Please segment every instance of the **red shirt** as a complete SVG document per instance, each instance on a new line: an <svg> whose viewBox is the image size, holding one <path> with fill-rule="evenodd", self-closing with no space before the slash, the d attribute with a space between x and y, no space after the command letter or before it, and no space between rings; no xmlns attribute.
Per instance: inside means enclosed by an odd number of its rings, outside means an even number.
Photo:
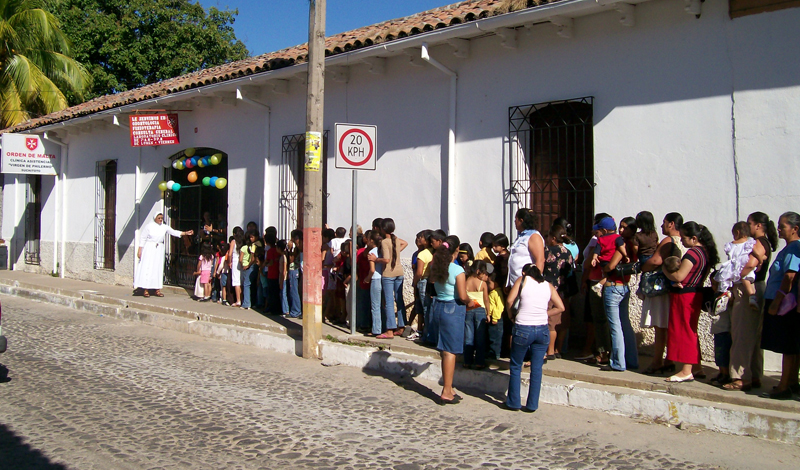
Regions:
<svg viewBox="0 0 800 470"><path fill-rule="evenodd" d="M273 261L271 265L268 266L267 273L267 279L277 280L279 277L279 272L278 259L280 256L276 248L272 247L267 251L266 256L266 262Z"/></svg>
<svg viewBox="0 0 800 470"><path fill-rule="evenodd" d="M370 284L366 282L369 278L370 264L368 257L368 250L365 248L361 248L357 250L357 255L356 259L357 267L358 284L359 288L366 290L370 288Z"/></svg>

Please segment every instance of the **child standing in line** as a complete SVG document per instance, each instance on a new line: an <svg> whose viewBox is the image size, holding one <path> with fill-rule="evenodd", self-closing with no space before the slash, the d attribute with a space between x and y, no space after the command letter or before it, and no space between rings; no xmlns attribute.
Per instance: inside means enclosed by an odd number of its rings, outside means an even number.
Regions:
<svg viewBox="0 0 800 470"><path fill-rule="evenodd" d="M211 298L212 302L221 303L222 291L225 285L221 283L220 275L224 262L227 248L224 241L221 241L216 245L217 249L214 255L215 266L212 275L212 293Z"/></svg>
<svg viewBox="0 0 800 470"><path fill-rule="evenodd" d="M495 285L503 289L503 299L507 298L504 286L506 285L508 276L508 263L510 255L508 248L510 243L508 237L504 234L498 232L493 241L493 250L496 254L495 265ZM511 335L514 324L506 313L502 316L501 329L502 333L500 350L496 352L499 357L508 357L511 349Z"/></svg>
<svg viewBox="0 0 800 470"><path fill-rule="evenodd" d="M242 273L241 275L242 289L242 301L240 307L246 310L250 308L252 304L252 289L256 287L257 274L256 269L256 253L255 243L258 237L257 233L250 231L245 236L245 243L240 250L240 261Z"/></svg>
<svg viewBox="0 0 800 470"><path fill-rule="evenodd" d="M272 247L267 251L265 255L267 291L265 311L272 315L282 315L281 294L279 282L278 260L280 256L276 247L277 238L276 234L270 233L264 241Z"/></svg>
<svg viewBox="0 0 800 470"><path fill-rule="evenodd" d="M227 299L228 287L228 281L230 270L230 262L228 257L229 245L224 240L220 242L220 250L221 258L216 270L216 276L219 280L220 295L218 297L217 302L223 305L230 305Z"/></svg>
<svg viewBox="0 0 800 470"><path fill-rule="evenodd" d="M464 334L465 338L464 357L464 368L484 369L486 366L485 362L486 350L487 322L489 318L487 314L487 307L490 303L488 284L489 274L494 271L492 265L484 261L475 261L465 269L467 274L466 285L467 296L472 300L467 309Z"/></svg>
<svg viewBox="0 0 800 470"><path fill-rule="evenodd" d="M492 359L499 359L502 345L503 329L502 317L505 310L505 296L501 287L505 282L501 284L496 281L496 271L491 273L487 282L489 290L489 304L487 310L487 319L488 345L487 358Z"/></svg>
<svg viewBox="0 0 800 470"><path fill-rule="evenodd" d="M287 277L288 273L285 253L287 244L285 240L278 240L275 244L275 249L278 255L277 261L278 267L278 272L279 290L281 294L281 301L282 313L285 318L289 315L288 294L288 286Z"/></svg>
<svg viewBox="0 0 800 470"><path fill-rule="evenodd" d="M333 313L334 305L333 299L335 290L335 279L332 274L334 266L334 257L331 242L335 237L335 233L333 229L326 228L322 230L322 244L321 248L322 268L322 308L323 318L332 321L334 317Z"/></svg>
<svg viewBox="0 0 800 470"><path fill-rule="evenodd" d="M493 264L495 260L496 256L492 250L493 242L495 235L490 232L484 232L481 236L479 240L479 252L475 255L474 260L483 260Z"/></svg>
<svg viewBox="0 0 800 470"><path fill-rule="evenodd" d="M379 247L384 237L377 231L369 231L370 235L367 239L368 258L370 266L369 275L371 310L371 333L367 336L377 336L381 335L383 328L381 305L382 295L382 280L383 264L376 263L375 259L379 257Z"/></svg>
<svg viewBox="0 0 800 470"><path fill-rule="evenodd" d="M417 329L406 338L413 341L419 337L419 332L424 330L424 316L425 306L423 300L427 282L423 277L427 265L432 259L432 253L429 249L427 239L432 230L423 230L416 235L415 242L417 250L412 256L412 268L414 275L412 284L414 291L414 307L412 313L410 314L408 324L412 325L415 317L417 321Z"/></svg>
<svg viewBox="0 0 800 470"><path fill-rule="evenodd" d="M194 273L196 276L200 276L200 284L202 284L204 296L197 300L204 302L211 300L211 285L212 273L214 266L214 255L212 246L208 242L204 242L201 246L199 259L196 272Z"/></svg>
<svg viewBox="0 0 800 470"><path fill-rule="evenodd" d="M458 256L456 260L457 264L464 268L469 267L472 263L474 259L473 248L467 243L463 243L459 245L459 249Z"/></svg>
<svg viewBox="0 0 800 470"><path fill-rule="evenodd" d="M289 305L289 318L302 318L302 307L300 293L300 276L302 264L303 238L303 234L301 230L294 229L291 233L291 240L287 245L287 265L288 290L287 290Z"/></svg>

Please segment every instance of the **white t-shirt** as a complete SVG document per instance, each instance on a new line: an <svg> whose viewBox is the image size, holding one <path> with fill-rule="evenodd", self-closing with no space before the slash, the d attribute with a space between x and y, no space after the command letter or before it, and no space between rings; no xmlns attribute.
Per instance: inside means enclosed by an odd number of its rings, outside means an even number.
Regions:
<svg viewBox="0 0 800 470"><path fill-rule="evenodd" d="M381 280L384 264L380 263L375 263L375 271L372 276L372 280ZM380 258L378 249L377 247L370 250L369 254L373 255Z"/></svg>
<svg viewBox="0 0 800 470"><path fill-rule="evenodd" d="M338 256L341 251L341 247L342 245L346 240L346 238L335 238L330 241L330 245L332 254L334 257Z"/></svg>

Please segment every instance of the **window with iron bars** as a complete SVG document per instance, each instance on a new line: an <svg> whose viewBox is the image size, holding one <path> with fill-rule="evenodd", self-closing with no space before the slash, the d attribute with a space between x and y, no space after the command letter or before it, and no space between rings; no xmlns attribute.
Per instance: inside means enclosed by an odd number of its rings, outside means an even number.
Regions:
<svg viewBox="0 0 800 470"><path fill-rule="evenodd" d="M594 207L593 131L593 97L509 107L510 182L509 221L513 221L514 213L518 208L527 207L533 210L537 217L538 229L546 234L555 219L562 217L572 224L577 243L584 247L590 238Z"/></svg>
<svg viewBox="0 0 800 470"><path fill-rule="evenodd" d="M25 264L39 265L41 261L40 256L41 212L41 189L42 179L40 175L28 175L26 188L25 231Z"/></svg>
<svg viewBox="0 0 800 470"><path fill-rule="evenodd" d="M94 232L94 269L115 270L116 242L116 203L117 181L117 160L105 160L96 163L95 215Z"/></svg>
<svg viewBox="0 0 800 470"><path fill-rule="evenodd" d="M278 239L288 239L292 229L303 229L303 198L305 147L305 133L282 136L281 168L279 178L279 196ZM322 189L324 196L322 206L322 217L323 221L327 220L327 181L328 131L323 131L322 171L324 176Z"/></svg>

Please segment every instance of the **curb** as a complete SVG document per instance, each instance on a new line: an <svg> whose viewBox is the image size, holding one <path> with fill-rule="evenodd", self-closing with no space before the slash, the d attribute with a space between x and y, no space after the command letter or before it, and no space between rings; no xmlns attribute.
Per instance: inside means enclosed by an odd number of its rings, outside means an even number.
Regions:
<svg viewBox="0 0 800 470"><path fill-rule="evenodd" d="M579 379L581 374L563 373L564 377L544 375L540 399L543 403L575 407L680 427L695 427L728 434L748 436L800 445L800 414L778 409L764 409L704 399L705 393L659 386L647 389L636 382L627 387L627 379L616 383L593 383ZM32 288L14 280L14 285L0 282L0 294L59 305L81 311L144 324L161 328L298 356L302 356L302 341L289 336L284 328L261 324L251 328L251 323L199 313L107 297L86 292L74 292L51 288ZM401 346L389 350L363 341L356 341L357 345L343 343L351 340L345 334L335 340L343 342L320 341L322 364L328 366L343 365L386 374L440 382L442 375L438 354L434 351L424 355ZM508 383L507 371L487 370L482 371L458 369L454 378L454 386L504 396ZM522 389L527 391L528 373L522 373Z"/></svg>
<svg viewBox="0 0 800 470"><path fill-rule="evenodd" d="M5 285L0 285L0 293L30 300L49 303L81 311L144 324L161 328L230 342L288 354L302 355L302 344L286 334L285 327L282 332L271 331L278 328L253 328L237 325L235 321L209 315L159 307L147 310L137 308L140 304L133 302L115 301L116 305L85 299L79 296L40 291ZM214 320L227 320L220 323Z"/></svg>
<svg viewBox="0 0 800 470"><path fill-rule="evenodd" d="M748 436L800 445L800 416L794 413L758 409L736 405L715 403L695 398L676 396L669 393L630 389L611 385L603 385L555 377L544 376L540 398L542 403L575 407L681 427L696 427L727 434ZM323 366L345 365L388 374L441 382L441 369L439 361L397 352L322 341ZM505 394L508 383L508 375L494 370L480 371L458 369L454 378L454 384L457 388L478 390L482 393ZM522 389L527 390L529 373L522 373Z"/></svg>

